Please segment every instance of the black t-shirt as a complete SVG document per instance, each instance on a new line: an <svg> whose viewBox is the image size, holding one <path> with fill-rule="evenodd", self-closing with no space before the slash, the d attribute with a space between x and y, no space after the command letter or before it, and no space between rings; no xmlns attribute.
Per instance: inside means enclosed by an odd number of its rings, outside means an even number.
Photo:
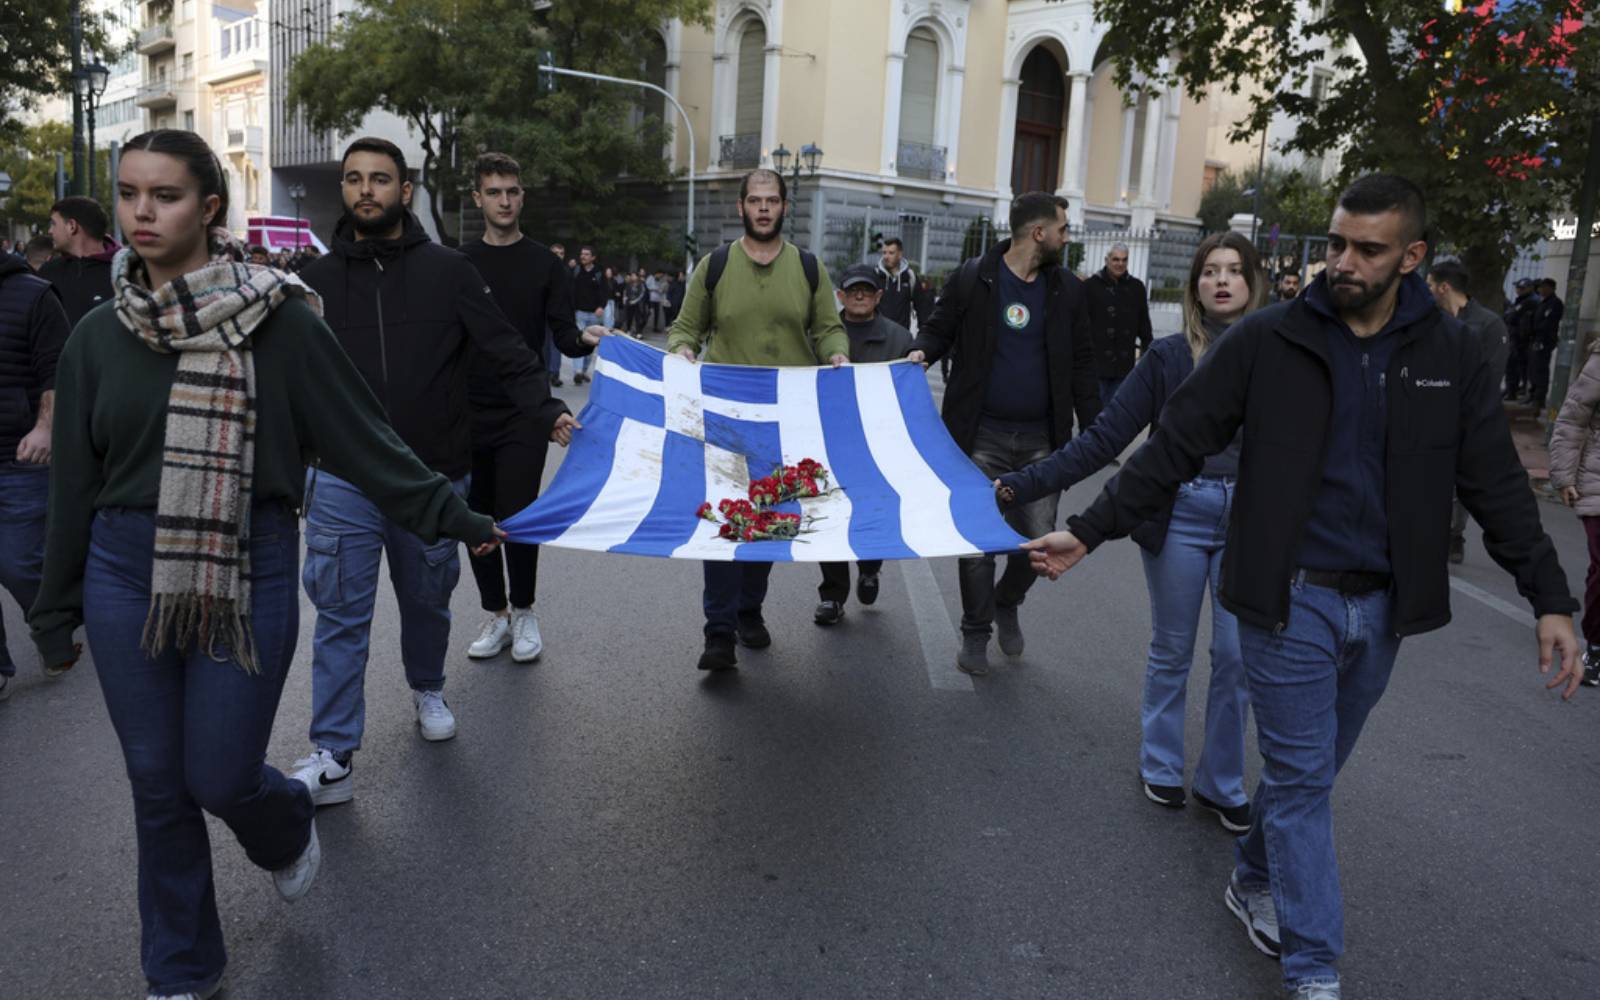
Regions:
<svg viewBox="0 0 1600 1000"><path fill-rule="evenodd" d="M544 245L525 236L513 245L497 246L478 240L459 247L479 271L501 311L520 333L537 358L543 363L546 333L552 334L563 353L584 353L576 325L569 277L559 259ZM475 409L508 408L512 405L487 357L475 351L469 370L469 397Z"/></svg>
<svg viewBox="0 0 1600 1000"><path fill-rule="evenodd" d="M999 267L994 308L1000 309L998 332L982 414L983 421L1015 429L1045 429L1050 416L1050 384L1045 338L1046 283L1042 271L1029 283L1016 276L1002 259Z"/></svg>

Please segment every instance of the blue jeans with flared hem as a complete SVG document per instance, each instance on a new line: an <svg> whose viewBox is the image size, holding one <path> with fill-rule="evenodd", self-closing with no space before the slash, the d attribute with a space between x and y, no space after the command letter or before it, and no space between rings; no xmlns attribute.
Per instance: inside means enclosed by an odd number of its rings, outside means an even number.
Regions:
<svg viewBox="0 0 1600 1000"><path fill-rule="evenodd" d="M1202 795L1225 806L1243 806L1248 800L1244 788L1244 751L1248 705L1236 618L1218 603L1222 561L1234 488L1230 480L1200 478L1181 485L1160 555L1142 552L1152 611L1152 632L1141 713L1142 732L1140 774L1152 785L1181 786L1184 782L1184 740L1186 696L1202 604L1209 590L1212 610L1211 668L1206 711L1205 740L1195 772L1194 787Z"/></svg>
<svg viewBox="0 0 1600 1000"><path fill-rule="evenodd" d="M250 624L255 638L258 673L246 673L224 645L212 651L167 648L152 658L140 644L151 602L151 576L155 528L152 510L101 510L94 519L84 575L84 616L89 645L106 706L123 751L134 799L142 968L151 992L164 995L206 991L221 978L227 959L215 899L210 846L204 813L215 815L227 825L254 864L269 871L289 866L308 846L314 805L306 788L265 763L265 754L283 685L294 656L299 617L296 571L298 538L294 514L285 507L260 505L252 513Z"/></svg>
<svg viewBox="0 0 1600 1000"><path fill-rule="evenodd" d="M1255 888L1270 884L1280 929L1282 976L1287 986L1339 979L1334 964L1343 952L1343 907L1333 835L1331 795L1336 775L1349 758L1367 718L1385 691L1400 644L1392 625L1392 593L1385 591L1355 596L1297 581L1291 585L1291 606L1287 626L1276 632L1241 623L1239 637L1264 766L1252 809L1252 828L1236 842L1236 874L1242 885Z"/></svg>
<svg viewBox="0 0 1600 1000"><path fill-rule="evenodd" d="M0 584L13 596L26 616L34 602L41 579L49 482L49 466L0 461ZM0 676L15 676L15 663L9 652L2 616L0 616Z"/></svg>
<svg viewBox="0 0 1600 1000"><path fill-rule="evenodd" d="M386 554L400 619L401 658L407 683L415 691L441 691L444 685L451 623L450 598L460 578L460 542L445 537L430 545L383 515L376 505L353 485L320 469L307 476L306 557L302 578L307 595L318 612L313 638L313 715L309 737L316 746L340 753L359 750L364 729L364 685L382 556ZM465 497L471 480L469 476L453 482L456 493Z"/></svg>

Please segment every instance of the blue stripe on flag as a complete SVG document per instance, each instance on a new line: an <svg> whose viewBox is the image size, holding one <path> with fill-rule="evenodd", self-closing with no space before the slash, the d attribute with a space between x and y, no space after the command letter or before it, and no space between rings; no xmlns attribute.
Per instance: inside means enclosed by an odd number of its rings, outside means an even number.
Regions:
<svg viewBox="0 0 1600 1000"><path fill-rule="evenodd" d="M664 396L644 392L616 379L597 375L594 380L590 398L590 406L613 412L650 426L661 427L665 424Z"/></svg>
<svg viewBox="0 0 1600 1000"><path fill-rule="evenodd" d="M999 514L989 482L947 433L943 432L941 422L928 388L926 375L917 364L892 365L892 380L912 443L925 462L951 491L950 508L956 529L978 550L991 553L1013 551L1018 543L1017 537Z"/></svg>
<svg viewBox="0 0 1600 1000"><path fill-rule="evenodd" d="M533 505L500 523L511 541L532 544L544 543L558 537L585 514L598 496L612 472L617 437L622 425L622 417L592 405L585 408L578 418L584 426L584 448L573 447L563 461L548 491ZM537 516L530 515L536 508Z"/></svg>
<svg viewBox="0 0 1600 1000"><path fill-rule="evenodd" d="M857 552L870 548L876 559L918 558L917 553L905 544L900 521L899 497L878 468L867 443L857 400L854 372L849 366L836 369L818 369L818 404L834 484L846 490L852 505L848 539ZM921 374L918 366L908 365L904 366Z"/></svg>
<svg viewBox="0 0 1600 1000"><path fill-rule="evenodd" d="M702 366L699 377L703 396L750 403L775 404L778 400L778 369L712 364Z"/></svg>
<svg viewBox="0 0 1600 1000"><path fill-rule="evenodd" d="M598 349L602 358L613 362L625 369L655 381L662 381L664 354L659 350L625 337L613 336L603 338Z"/></svg>
<svg viewBox="0 0 1600 1000"><path fill-rule="evenodd" d="M706 495L705 452L703 442L668 430L663 447L661 480L655 501L650 511L627 541L613 547L608 551L655 556L667 556L691 538L700 521L693 515L701 503L709 499Z"/></svg>
<svg viewBox="0 0 1600 1000"><path fill-rule="evenodd" d="M748 475L752 480L771 475L783 462L780 428L777 423L739 420L708 411L703 414L706 444L743 456L746 460ZM769 541L756 543L740 543L735 550L733 559L743 561L788 561L792 559L790 542ZM724 497L707 497L715 505Z"/></svg>

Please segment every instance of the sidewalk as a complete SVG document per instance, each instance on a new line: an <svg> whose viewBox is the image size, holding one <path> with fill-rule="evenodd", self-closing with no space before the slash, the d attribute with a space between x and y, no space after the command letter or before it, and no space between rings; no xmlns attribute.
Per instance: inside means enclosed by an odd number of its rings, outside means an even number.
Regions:
<svg viewBox="0 0 1600 1000"><path fill-rule="evenodd" d="M1511 434L1520 459L1528 474L1535 493L1542 499L1559 502L1549 487L1549 458L1545 443L1545 426L1532 406L1519 403L1507 403L1505 407L1510 425Z"/></svg>

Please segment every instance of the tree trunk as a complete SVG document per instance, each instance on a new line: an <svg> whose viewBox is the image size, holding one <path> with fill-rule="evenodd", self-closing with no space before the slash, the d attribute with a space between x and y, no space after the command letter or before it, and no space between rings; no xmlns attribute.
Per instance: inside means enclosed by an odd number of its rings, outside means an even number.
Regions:
<svg viewBox="0 0 1600 1000"><path fill-rule="evenodd" d="M1495 312L1503 312L1506 304L1504 289L1504 279L1510 263L1502 246L1497 243L1490 245L1467 243L1462 245L1461 258L1471 277L1471 287L1467 290L1472 299Z"/></svg>

